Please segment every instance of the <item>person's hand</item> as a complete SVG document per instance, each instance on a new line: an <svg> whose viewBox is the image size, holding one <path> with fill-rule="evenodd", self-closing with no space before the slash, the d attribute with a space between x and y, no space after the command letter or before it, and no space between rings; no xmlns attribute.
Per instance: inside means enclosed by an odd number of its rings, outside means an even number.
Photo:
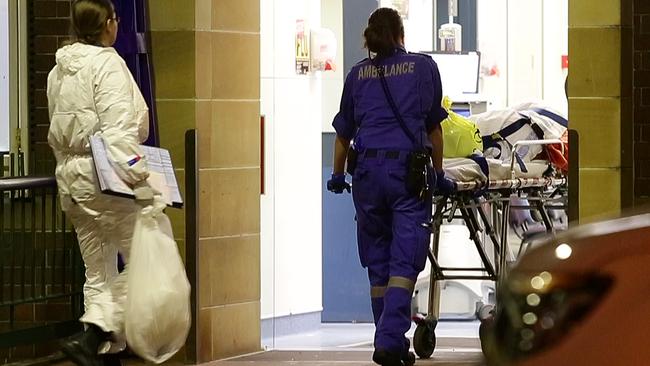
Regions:
<svg viewBox="0 0 650 366"><path fill-rule="evenodd" d="M448 195L455 192L457 187L456 183L445 176L444 171L436 171L436 188L437 192L446 195Z"/></svg>
<svg viewBox="0 0 650 366"><path fill-rule="evenodd" d="M133 189L135 197L135 201L142 206L147 206L153 203L154 196L161 194L149 185L145 180L136 184Z"/></svg>
<svg viewBox="0 0 650 366"><path fill-rule="evenodd" d="M349 194L351 191L351 186L346 180L345 173L340 174L332 174L331 179L327 183L327 190L336 194L342 194L345 189Z"/></svg>

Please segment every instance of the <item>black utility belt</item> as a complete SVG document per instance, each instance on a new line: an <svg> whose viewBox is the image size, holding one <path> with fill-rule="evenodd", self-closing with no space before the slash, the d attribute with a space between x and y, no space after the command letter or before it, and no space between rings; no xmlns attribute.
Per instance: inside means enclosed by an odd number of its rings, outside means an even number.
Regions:
<svg viewBox="0 0 650 366"><path fill-rule="evenodd" d="M347 160L347 171L350 175L354 175L358 160L362 157L364 158L371 159L379 158L380 156L388 160L398 160L400 156L413 154L412 152L396 150L370 149L365 149L362 151L357 151L351 146L348 151Z"/></svg>
<svg viewBox="0 0 650 366"><path fill-rule="evenodd" d="M411 152L396 150L390 150L370 149L366 149L360 154L365 158L377 158L381 156L386 159L394 160L398 159L402 156L409 154Z"/></svg>
<svg viewBox="0 0 650 366"><path fill-rule="evenodd" d="M390 150L366 149L361 152L356 151L353 147L348 150L347 163L347 170L349 174L353 175L356 168L359 156L370 159L377 158L381 156L385 159L399 159L402 155L407 155L407 170L406 183L407 191L412 195L424 200L430 192L430 188L428 182L428 175L432 168L430 155L428 151L410 151Z"/></svg>

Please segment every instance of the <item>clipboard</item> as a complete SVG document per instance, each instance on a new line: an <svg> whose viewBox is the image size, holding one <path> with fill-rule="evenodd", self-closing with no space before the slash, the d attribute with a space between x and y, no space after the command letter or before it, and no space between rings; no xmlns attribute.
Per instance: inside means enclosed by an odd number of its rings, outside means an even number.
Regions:
<svg viewBox="0 0 650 366"><path fill-rule="evenodd" d="M150 175L147 181L151 187L161 192L163 199L169 207L182 208L184 204L175 174L170 154L168 150L162 148L140 145L146 158L147 166ZM126 198L135 199L134 192L117 174L108 158L103 139L99 136L91 136L89 141L95 167L96 174L101 192L105 194Z"/></svg>

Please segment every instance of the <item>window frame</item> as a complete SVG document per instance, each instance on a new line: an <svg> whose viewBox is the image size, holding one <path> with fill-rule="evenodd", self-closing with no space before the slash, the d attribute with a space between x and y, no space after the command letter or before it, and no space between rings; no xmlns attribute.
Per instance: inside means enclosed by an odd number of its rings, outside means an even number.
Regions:
<svg viewBox="0 0 650 366"><path fill-rule="evenodd" d="M10 152L14 154L24 153L23 161L25 172L29 172L29 107L28 102L29 92L28 69L28 51L27 2L20 1L4 0L8 2L9 21L9 122ZM9 167L9 156L5 156L5 167Z"/></svg>

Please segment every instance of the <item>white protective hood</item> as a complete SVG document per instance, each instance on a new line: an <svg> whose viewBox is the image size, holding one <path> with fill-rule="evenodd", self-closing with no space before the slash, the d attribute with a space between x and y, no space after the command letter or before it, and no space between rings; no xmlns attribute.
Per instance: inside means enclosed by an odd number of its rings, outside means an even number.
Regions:
<svg viewBox="0 0 650 366"><path fill-rule="evenodd" d="M57 160L56 174L60 192L63 197L70 197L71 201L80 202L91 200L96 196L97 191L89 145L89 137L93 135L101 135L105 142L107 153L119 176L128 183L133 184L146 179L148 174L144 157L139 146L148 136L148 108L124 61L113 48L74 43L58 50L56 54L56 65L49 74L47 91L50 119L50 127L48 141L53 150Z"/></svg>

